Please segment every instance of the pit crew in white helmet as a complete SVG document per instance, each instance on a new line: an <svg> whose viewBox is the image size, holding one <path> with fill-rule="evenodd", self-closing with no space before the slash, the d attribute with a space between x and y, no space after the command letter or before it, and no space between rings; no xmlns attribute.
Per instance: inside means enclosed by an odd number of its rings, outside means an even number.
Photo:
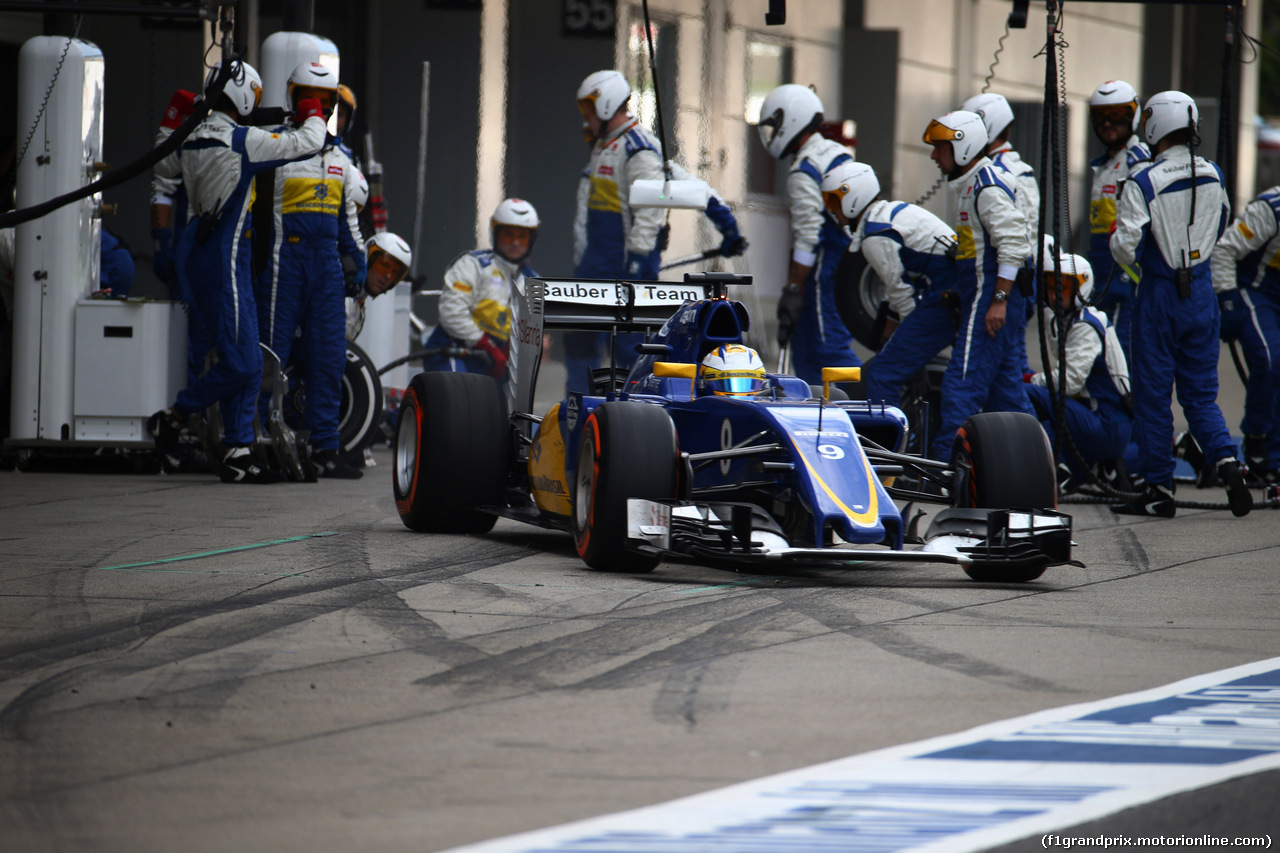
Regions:
<svg viewBox="0 0 1280 853"><path fill-rule="evenodd" d="M173 452L186 417L219 403L224 427L223 443L227 448L219 473L223 482L262 483L281 481L282 475L259 467L249 449L255 438L253 419L263 371L251 269L251 249L244 232L252 225L249 210L250 187L255 174L290 161L307 158L319 151L327 135L321 102L307 98L296 103L297 128L273 132L239 124L252 114L261 96L261 78L250 65L238 61L207 118L182 143L180 157L182 178L189 196L189 217L174 256L175 271L190 305L192 322L201 324L218 355L217 364L178 394L172 408L155 413L147 424L161 453ZM206 90L214 83L221 66L214 67L206 81Z"/></svg>
<svg viewBox="0 0 1280 853"><path fill-rule="evenodd" d="M1253 501L1218 403L1219 307L1213 288L1209 259L1230 218L1230 206L1220 167L1191 150L1197 140L1198 109L1192 97L1176 90L1154 94L1144 106L1139 128L1155 159L1133 171L1121 198L1110 246L1112 256L1136 282L1130 352L1135 408L1134 434L1138 448L1138 468L1146 483L1144 493L1112 509L1118 513L1170 517L1175 515L1172 400L1174 384L1192 435L1225 484L1233 514L1241 517L1250 511Z"/></svg>
<svg viewBox="0 0 1280 853"><path fill-rule="evenodd" d="M988 136L986 153L996 167L1002 169L1012 177L1012 185L1016 192L1016 205L1026 220L1028 245L1033 247L1037 244L1040 198L1038 184L1033 170L1007 140L1014 118L1012 110L1005 96L995 93L984 93L969 98L960 109L976 113L982 117ZM1025 331L1015 339L1023 373L1030 372L1026 349ZM1026 317L1028 321L1034 312L1035 298L1028 298L1025 303Z"/></svg>
<svg viewBox="0 0 1280 853"><path fill-rule="evenodd" d="M577 105L581 115L584 137L591 146L590 160L579 179L574 227L574 275L586 279L657 280L666 211L655 208L633 210L629 203L630 188L636 180L659 180L665 177L658 138L627 110L632 88L620 72L605 69L588 75L577 89ZM573 333L565 336L567 379L568 389L584 391L588 370L601 364L601 347L608 336L592 333ZM720 255L730 257L742 254L747 246L731 211L714 193L703 212L721 234ZM635 357L633 349L642 336L620 335L618 347L619 367L628 367ZM679 164L668 162L674 179L690 176Z"/></svg>
<svg viewBox="0 0 1280 853"><path fill-rule="evenodd" d="M392 232L379 232L367 241L367 273L363 291L348 300L347 321L347 340L354 341L362 331L365 319L365 306L368 299L375 298L388 291L408 275L412 264L412 252L407 242Z"/></svg>
<svg viewBox="0 0 1280 853"><path fill-rule="evenodd" d="M935 215L911 203L882 200L879 181L870 165L846 161L827 171L821 186L827 211L854 234L849 251L859 251L885 284L890 305L900 320L886 323L887 341L864 370L868 401L900 405L903 386L938 353L955 342L956 332L948 299L957 300L955 255L958 246L955 232Z"/></svg>
<svg viewBox="0 0 1280 853"><path fill-rule="evenodd" d="M1065 333L1063 420L1079 458L1062 441L1059 454L1059 481L1066 491L1087 478L1086 468L1108 461L1114 471L1129 445L1132 427L1131 392L1127 361L1116 334L1105 314L1088 304L1094 287L1094 274L1086 259L1074 254L1057 254L1048 236L1041 266L1041 282L1047 303L1044 312L1051 360L1055 362L1047 371L1027 374L1027 394L1052 444L1058 424L1052 396L1058 393L1059 376L1056 367L1059 337ZM1111 479L1102 471L1097 472L1105 479Z"/></svg>
<svg viewBox="0 0 1280 853"><path fill-rule="evenodd" d="M510 331L510 290L523 278L537 277L537 273L527 263L535 243L540 222L537 212L528 201L510 197L499 204L491 218L491 248L475 250L462 255L446 270L439 305L439 323L423 344L426 349L439 351L424 357L423 370L483 373L505 381ZM464 349L475 351L473 355L451 354L448 350Z"/></svg>
<svg viewBox="0 0 1280 853"><path fill-rule="evenodd" d="M1090 123L1095 135L1105 148L1104 154L1090 161L1092 172L1090 206L1090 242L1087 256L1096 277L1095 306L1110 317L1122 346L1128 355L1134 282L1112 259L1109 245L1121 191L1133 169L1151 158L1150 148L1137 136L1141 103L1136 90L1125 81L1113 80L1102 83L1089 99Z"/></svg>
<svg viewBox="0 0 1280 853"><path fill-rule="evenodd" d="M255 281L261 340L287 365L296 345L295 368L306 384L307 400L304 422L309 431L312 463L321 478L358 479L363 471L341 460L339 428L343 378L346 367L346 297L361 293L367 272L364 242L358 225L355 197L359 192L354 165L333 136L327 136L323 149L314 156L261 173L255 180L255 254L264 268ZM302 62L292 71L288 83L288 101L291 106L306 98L320 99L327 119L338 104L338 75L317 62ZM271 396L265 392L258 408L265 423Z"/></svg>
<svg viewBox="0 0 1280 853"><path fill-rule="evenodd" d="M786 182L790 216L791 249L786 282L777 306L779 344L791 347L794 374L812 384L820 382L822 366L859 366L861 361L852 349L853 338L836 310L833 275L835 265L824 265L821 258L838 259L848 248L848 236L839 227L824 227L825 217L821 186L824 174L836 165L854 160L848 148L817 133L824 117L823 104L812 88L788 83L773 90L762 103L758 132L768 154L778 159L792 157ZM815 270L829 272L826 276L815 274Z"/></svg>
<svg viewBox="0 0 1280 853"><path fill-rule="evenodd" d="M985 154L987 139L983 118L969 111L955 111L930 121L922 140L933 146L932 158L948 181L948 188L957 194L957 288L962 304L961 324L942 385L941 423L931 454L940 461L950 461L956 432L966 418L981 411L1018 411L1034 414L1022 384L1022 373L1016 337L1025 334L1025 301L1021 288L1015 285L1031 254L1025 218L1016 206L1014 189L1007 182L1007 173L996 168Z"/></svg>
<svg viewBox="0 0 1280 853"><path fill-rule="evenodd" d="M1214 287L1218 295L1222 315L1221 332L1222 340L1240 339L1248 371L1243 419L1240 426L1244 436L1244 452L1251 479L1261 484L1280 483L1280 185L1266 190L1249 203L1217 243L1210 260Z"/></svg>

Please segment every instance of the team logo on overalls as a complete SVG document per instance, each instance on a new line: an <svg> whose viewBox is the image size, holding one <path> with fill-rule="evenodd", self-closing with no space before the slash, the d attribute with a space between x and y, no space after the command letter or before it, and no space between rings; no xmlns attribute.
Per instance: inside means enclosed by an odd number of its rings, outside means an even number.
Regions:
<svg viewBox="0 0 1280 853"><path fill-rule="evenodd" d="M320 183L315 186L315 198L318 200L326 198L329 191L327 185Z"/></svg>

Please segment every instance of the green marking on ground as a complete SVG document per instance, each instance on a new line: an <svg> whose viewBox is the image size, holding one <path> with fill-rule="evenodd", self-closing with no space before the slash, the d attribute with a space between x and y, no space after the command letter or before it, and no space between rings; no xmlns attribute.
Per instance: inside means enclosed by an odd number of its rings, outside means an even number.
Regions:
<svg viewBox="0 0 1280 853"><path fill-rule="evenodd" d="M132 570L147 567L193 560L290 543L315 538L319 538L340 535L336 532L329 531L227 548L142 562L103 567L98 568L105 571Z"/></svg>

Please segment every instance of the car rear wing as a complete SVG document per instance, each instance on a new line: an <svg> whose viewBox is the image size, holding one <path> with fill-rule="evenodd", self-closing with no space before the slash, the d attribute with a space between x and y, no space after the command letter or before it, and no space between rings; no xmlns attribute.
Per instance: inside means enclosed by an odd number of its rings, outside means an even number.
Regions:
<svg viewBox="0 0 1280 853"><path fill-rule="evenodd" d="M750 285L751 276L722 273L685 274L683 282L536 278L519 278L512 283L510 303L511 325L508 371L508 407L511 414L531 414L544 331L657 332L685 303L722 295L726 284ZM532 425L526 421L523 429L532 432Z"/></svg>

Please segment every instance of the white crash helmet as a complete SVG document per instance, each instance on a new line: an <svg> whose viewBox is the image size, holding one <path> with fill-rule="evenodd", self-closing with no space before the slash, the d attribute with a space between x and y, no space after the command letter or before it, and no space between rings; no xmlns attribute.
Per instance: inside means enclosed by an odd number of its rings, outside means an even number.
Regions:
<svg viewBox="0 0 1280 853"><path fill-rule="evenodd" d="M754 349L740 344L721 345L703 359L700 372L703 392L720 396L747 397L759 394L768 386L768 382L763 361Z"/></svg>
<svg viewBox="0 0 1280 853"><path fill-rule="evenodd" d="M965 167L984 154L989 141L984 121L978 114L969 111L961 110L947 113L940 117L931 121L923 136L923 141L932 145L951 142L956 166Z"/></svg>
<svg viewBox="0 0 1280 853"><path fill-rule="evenodd" d="M600 121L607 121L613 117L621 107L625 106L631 94L631 88L624 75L615 70L601 70L588 75L579 86L577 93L577 100L584 114L589 108Z"/></svg>
<svg viewBox="0 0 1280 853"><path fill-rule="evenodd" d="M826 208L834 213L837 206L850 222L857 220L876 197L880 194L881 188L874 170L868 164L849 161L845 161L831 168L824 177L821 187Z"/></svg>
<svg viewBox="0 0 1280 853"><path fill-rule="evenodd" d="M310 98L319 100L326 117L331 115L337 104L339 84L337 74L325 66L317 62L302 62L291 73L287 86L289 107L295 111L300 101Z"/></svg>
<svg viewBox="0 0 1280 853"><path fill-rule="evenodd" d="M988 138L988 144L999 137L1009 126L1013 122L1014 117L1010 104L1004 96L996 93L984 93L972 97L965 101L960 109L975 113L982 117Z"/></svg>
<svg viewBox="0 0 1280 853"><path fill-rule="evenodd" d="M389 232L379 232L368 241L366 246L368 266L371 271L377 266L382 266L392 273L393 279L387 290L407 275L412 265L412 252L408 244L396 234Z"/></svg>
<svg viewBox="0 0 1280 853"><path fill-rule="evenodd" d="M1190 129L1193 133L1198 125L1198 109L1193 98L1181 91L1165 91L1152 96L1147 102L1141 114L1140 128L1143 138L1149 145L1154 146L1166 136L1183 129Z"/></svg>
<svg viewBox="0 0 1280 853"><path fill-rule="evenodd" d="M787 155L796 139L806 131L814 128L823 121L824 106L812 88L797 84L785 84L776 88L764 99L757 128L762 142L770 155L779 159Z"/></svg>
<svg viewBox="0 0 1280 853"><path fill-rule="evenodd" d="M1141 104L1137 93L1133 86L1123 80L1113 80L1102 83L1090 97L1089 104L1091 119L1098 114L1115 110L1126 110L1131 114L1130 123L1131 131L1138 131Z"/></svg>
<svg viewBox="0 0 1280 853"><path fill-rule="evenodd" d="M257 71L246 62L238 61L233 68L233 73L223 89L223 95L227 97L241 117L248 117L258 105L262 94L262 81ZM221 63L217 63L210 69L205 81L205 91L209 89L220 71Z"/></svg>
<svg viewBox="0 0 1280 853"><path fill-rule="evenodd" d="M1045 276L1058 276L1071 285L1078 296L1078 304L1088 303L1094 284L1094 277L1091 265L1083 256L1067 253L1061 254L1057 259L1055 267L1053 238L1046 234L1042 256L1042 270Z"/></svg>
<svg viewBox="0 0 1280 853"><path fill-rule="evenodd" d="M354 187L350 195L351 200L355 203L358 211L363 209L366 205L368 201L370 190L367 180L361 171L353 166L351 166L351 171L354 178Z"/></svg>
<svg viewBox="0 0 1280 853"><path fill-rule="evenodd" d="M528 202L518 198L508 198L501 202L492 214L490 226L491 245L497 252L497 231L499 227L512 227L528 229L529 233L528 250L519 258L503 257L514 263L518 263L528 257L537 238L540 222L536 209Z"/></svg>

